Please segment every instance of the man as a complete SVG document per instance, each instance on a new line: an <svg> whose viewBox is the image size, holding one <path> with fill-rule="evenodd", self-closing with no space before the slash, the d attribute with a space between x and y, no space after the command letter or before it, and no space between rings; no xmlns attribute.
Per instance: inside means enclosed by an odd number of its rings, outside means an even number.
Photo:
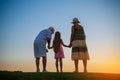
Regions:
<svg viewBox="0 0 120 80"><path fill-rule="evenodd" d="M36 72L40 72L39 63L40 57L42 57L43 71L43 72L47 72L46 67L47 59L46 52L48 52L48 50L46 48L46 43L48 43L48 49L50 47L50 43L51 41L52 35L54 32L55 31L53 27L49 27L49 28L41 31L38 35L34 41L34 56L36 59L35 63L36 61L36 70L37 68Z"/></svg>

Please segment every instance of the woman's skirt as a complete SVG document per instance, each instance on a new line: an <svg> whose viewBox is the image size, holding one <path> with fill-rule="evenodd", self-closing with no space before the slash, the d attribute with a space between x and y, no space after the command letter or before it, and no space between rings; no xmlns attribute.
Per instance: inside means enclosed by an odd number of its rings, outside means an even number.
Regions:
<svg viewBox="0 0 120 80"><path fill-rule="evenodd" d="M87 46L85 40L74 40L72 43L72 52L71 59L74 60L89 60L89 56Z"/></svg>

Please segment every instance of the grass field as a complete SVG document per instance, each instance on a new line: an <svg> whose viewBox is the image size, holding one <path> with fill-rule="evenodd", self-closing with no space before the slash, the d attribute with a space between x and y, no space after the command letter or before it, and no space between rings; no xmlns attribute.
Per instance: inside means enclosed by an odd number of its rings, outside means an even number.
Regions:
<svg viewBox="0 0 120 80"><path fill-rule="evenodd" d="M52 72L46 73L34 73L30 72L32 73L28 72L30 73L24 72L5 72L1 71L0 74L0 80L120 80L120 74L116 74L108 73L110 74L106 73L85 73L87 74L83 73L69 73L71 72L59 73Z"/></svg>

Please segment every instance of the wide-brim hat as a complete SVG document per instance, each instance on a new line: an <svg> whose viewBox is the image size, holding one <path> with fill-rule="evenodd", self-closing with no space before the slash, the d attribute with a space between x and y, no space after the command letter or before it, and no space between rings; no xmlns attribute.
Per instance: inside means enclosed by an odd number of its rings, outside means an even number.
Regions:
<svg viewBox="0 0 120 80"><path fill-rule="evenodd" d="M73 22L71 23L75 23L75 22L79 23L81 22L77 19L79 18L73 18Z"/></svg>

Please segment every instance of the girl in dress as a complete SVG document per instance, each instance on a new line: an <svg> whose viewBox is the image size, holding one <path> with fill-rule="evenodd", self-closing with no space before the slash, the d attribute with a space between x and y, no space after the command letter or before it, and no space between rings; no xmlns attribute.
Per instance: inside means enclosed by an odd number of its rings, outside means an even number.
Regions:
<svg viewBox="0 0 120 80"><path fill-rule="evenodd" d="M60 32L57 31L55 34L54 41L53 39L53 44L51 48L53 48L55 54L54 57L56 60L55 64L56 66L56 71L59 72L58 65L59 65L58 62L60 62L60 72L63 72L62 67L63 69L63 64L62 59L64 58L64 54L63 47L61 46L69 47L67 46L63 43L63 42L61 38L61 36Z"/></svg>
<svg viewBox="0 0 120 80"><path fill-rule="evenodd" d="M71 34L70 45L68 46L72 47L72 55L71 56L72 60L74 60L75 67L75 71L73 72L79 72L78 67L79 60L82 60L83 61L84 71L86 74L87 70L87 61L89 58L88 49L87 48L86 41L86 37L84 31L84 27L83 29L82 25L78 24L80 23L78 19L79 18L74 18L72 24L73 22L73 25L71 29Z"/></svg>

